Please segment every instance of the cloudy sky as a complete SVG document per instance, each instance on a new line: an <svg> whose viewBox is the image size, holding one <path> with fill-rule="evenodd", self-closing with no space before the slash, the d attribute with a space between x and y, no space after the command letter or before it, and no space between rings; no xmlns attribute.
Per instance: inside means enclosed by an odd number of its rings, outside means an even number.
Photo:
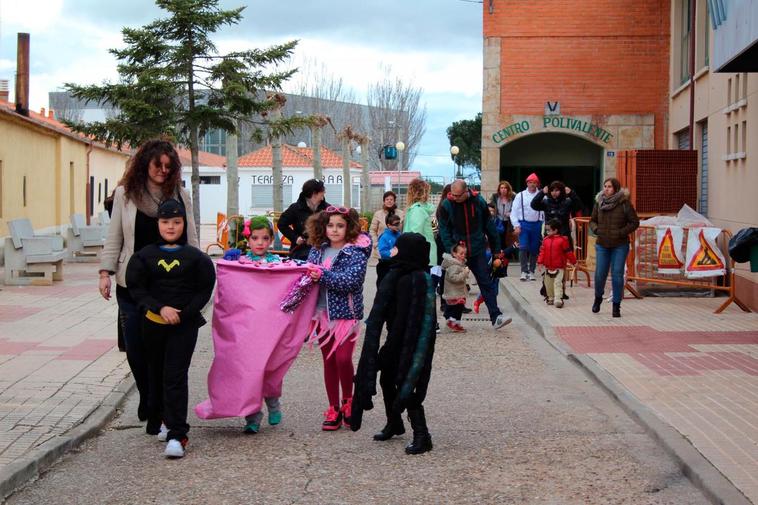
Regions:
<svg viewBox="0 0 758 505"><path fill-rule="evenodd" d="M322 63L352 88L360 101L364 101L367 85L381 77L380 68L388 63L396 74L422 88L427 111L427 129L413 168L429 175L451 176L453 169L445 129L454 121L472 117L481 110L482 64L481 4L463 0L283 0L278 1L242 0L221 0L224 8L247 6L242 24L219 31L215 39L220 50L261 47L299 38L294 64L308 59ZM106 50L122 45L120 30L124 25L141 26L162 15L151 0L0 0L0 79L11 79L11 98L13 97L17 32L29 32L31 36L31 107L37 110L48 105L47 91L58 90L64 82L93 83L116 79L115 60Z"/></svg>

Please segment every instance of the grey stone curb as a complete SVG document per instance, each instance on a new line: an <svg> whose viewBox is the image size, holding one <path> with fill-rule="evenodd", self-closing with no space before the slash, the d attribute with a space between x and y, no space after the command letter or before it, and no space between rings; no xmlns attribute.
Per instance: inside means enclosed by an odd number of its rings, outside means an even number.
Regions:
<svg viewBox="0 0 758 505"><path fill-rule="evenodd" d="M555 334L553 328L539 319L531 304L520 293L512 291L505 283L501 283L501 290L514 307L515 311L551 345L569 360L578 366L620 404L624 410L650 434L674 459L680 467L683 474L698 487L711 502L717 505L753 505L751 501L680 433L657 416L634 396L609 373L587 356L574 354Z"/></svg>
<svg viewBox="0 0 758 505"><path fill-rule="evenodd" d="M85 417L83 421L65 433L46 442L24 456L0 469L0 503L17 490L27 483L37 478L45 472L67 453L80 445L86 440L95 436L110 422L125 399L135 386L133 379L130 374L96 407Z"/></svg>

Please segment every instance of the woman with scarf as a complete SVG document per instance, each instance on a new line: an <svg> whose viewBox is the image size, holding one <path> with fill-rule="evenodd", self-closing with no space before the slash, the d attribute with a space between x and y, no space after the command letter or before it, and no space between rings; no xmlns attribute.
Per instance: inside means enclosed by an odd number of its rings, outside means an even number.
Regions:
<svg viewBox="0 0 758 505"><path fill-rule="evenodd" d="M376 376L379 371L387 421L385 427L372 437L377 441L385 441L406 432L401 415L406 409L413 432L413 439L405 448L406 454L419 454L432 450L432 440L427 427L423 404L430 379L436 334L435 293L431 277L427 271L430 245L423 235L416 233L403 233L396 242L392 267L378 289L371 312L367 320L364 343L356 375L351 417L351 430L360 430L363 412L373 408L372 398L376 393ZM388 330L385 344L379 349L380 339L384 325Z"/></svg>
<svg viewBox="0 0 758 505"><path fill-rule="evenodd" d="M628 236L639 227L639 219L634 208L629 200L629 192L626 188L622 189L619 181L614 178L607 178L603 184L603 189L597 196L589 225L592 232L597 235L596 248L595 294L592 313L598 313L603 299L605 283L610 269L612 280L612 317L621 317L620 306L624 288L624 268L630 245Z"/></svg>
<svg viewBox="0 0 758 505"><path fill-rule="evenodd" d="M140 396L138 416L141 421L147 420L148 382L147 355L141 329L141 317L137 305L128 292L126 280L126 268L132 255L144 247L156 243L161 239L158 229L158 208L162 202L175 198L184 208L187 223L181 239L195 247L199 247L190 198L181 185L181 164L178 154L172 144L165 140L156 139L143 143L129 162L125 173L114 193L111 220L105 245L102 252L99 273L99 293L108 301L112 293L111 275L115 275L116 285L116 295L123 332L128 362Z"/></svg>
<svg viewBox="0 0 758 505"><path fill-rule="evenodd" d="M397 208L396 201L398 196L391 190L383 193L383 205L381 209L376 211L373 215L369 230L373 245L372 258L379 260L378 245L378 240L386 228L386 220L388 216L394 214L399 216L401 220L401 229L404 216L403 211Z"/></svg>
<svg viewBox="0 0 758 505"><path fill-rule="evenodd" d="M515 194L509 181L500 181L497 192L493 194L490 200L490 204L494 206L496 210L496 219L504 222L504 231L500 234L501 246L504 249L511 244L509 238L513 231L510 219L511 211Z"/></svg>

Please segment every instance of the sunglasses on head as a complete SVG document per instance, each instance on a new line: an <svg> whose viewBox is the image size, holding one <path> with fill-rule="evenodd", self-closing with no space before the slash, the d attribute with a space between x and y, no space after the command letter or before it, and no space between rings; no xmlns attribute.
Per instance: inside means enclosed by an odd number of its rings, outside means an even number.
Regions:
<svg viewBox="0 0 758 505"><path fill-rule="evenodd" d="M349 214L350 209L345 207L339 207L330 205L324 210L328 213L337 213L345 215Z"/></svg>

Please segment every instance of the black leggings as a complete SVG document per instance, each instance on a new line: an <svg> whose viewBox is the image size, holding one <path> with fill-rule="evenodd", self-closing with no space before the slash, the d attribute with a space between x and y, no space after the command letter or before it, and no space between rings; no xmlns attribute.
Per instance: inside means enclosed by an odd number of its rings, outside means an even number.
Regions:
<svg viewBox="0 0 758 505"><path fill-rule="evenodd" d="M148 418L154 422L161 419L169 429L167 439L181 440L186 438L190 427L187 421L188 399L188 372L197 340L198 328L191 324L165 325L145 320L143 327L143 336L147 352L149 385Z"/></svg>

